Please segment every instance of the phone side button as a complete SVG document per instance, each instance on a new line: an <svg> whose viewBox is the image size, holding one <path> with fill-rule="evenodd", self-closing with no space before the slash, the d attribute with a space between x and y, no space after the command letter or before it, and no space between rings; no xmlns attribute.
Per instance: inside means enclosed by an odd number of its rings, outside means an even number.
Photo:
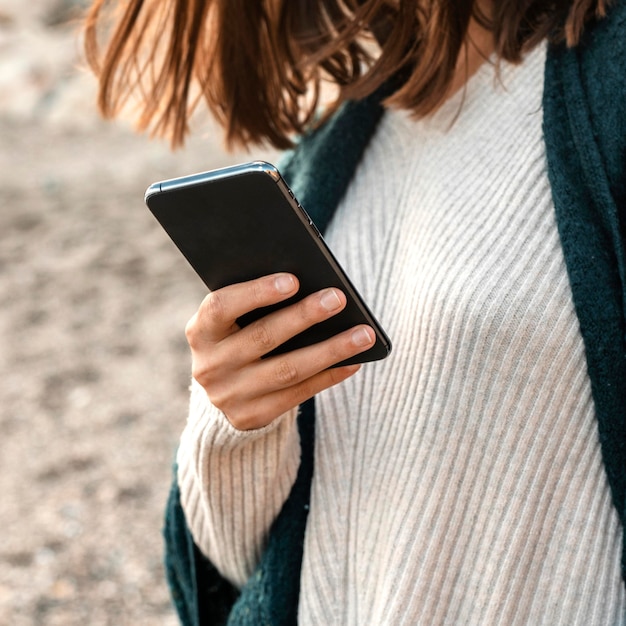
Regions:
<svg viewBox="0 0 626 626"><path fill-rule="evenodd" d="M310 225L318 238L321 238L322 236L321 234L313 222L309 220Z"/></svg>
<svg viewBox="0 0 626 626"><path fill-rule="evenodd" d="M296 201L298 209L305 218L311 225L312 221L310 217L304 208Z"/></svg>

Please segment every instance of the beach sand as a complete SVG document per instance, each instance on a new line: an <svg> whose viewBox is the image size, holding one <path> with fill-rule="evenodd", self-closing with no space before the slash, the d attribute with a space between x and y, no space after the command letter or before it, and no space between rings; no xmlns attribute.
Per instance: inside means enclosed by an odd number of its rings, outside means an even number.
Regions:
<svg viewBox="0 0 626 626"><path fill-rule="evenodd" d="M186 148L173 154L165 143L134 134L126 122L103 122L95 110L95 80L81 65L81 44L73 20L79 14L81 2L66 0L0 0L0 425L0 529L0 624L23 625L176 625L163 577L161 536L162 516L177 439L186 419L189 356L183 330L206 290L143 205L143 191L153 181L254 158L273 158L272 152L257 150L248 155L224 153L219 132L208 122L201 124Z"/></svg>

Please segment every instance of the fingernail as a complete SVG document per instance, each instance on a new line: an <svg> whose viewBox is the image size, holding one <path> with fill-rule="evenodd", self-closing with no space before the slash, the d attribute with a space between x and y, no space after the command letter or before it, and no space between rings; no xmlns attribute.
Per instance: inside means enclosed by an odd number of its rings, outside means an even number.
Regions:
<svg viewBox="0 0 626 626"><path fill-rule="evenodd" d="M295 284L293 277L289 275L283 274L275 277L275 287L278 292L282 294L286 294L291 292L294 288Z"/></svg>
<svg viewBox="0 0 626 626"><path fill-rule="evenodd" d="M321 294L320 301L324 309L328 311L333 311L337 309L341 306L341 301L338 296L336 292L332 289L328 289Z"/></svg>
<svg viewBox="0 0 626 626"><path fill-rule="evenodd" d="M359 347L363 347L372 343L372 339L368 331L364 328L359 328L352 333L352 340L355 345Z"/></svg>

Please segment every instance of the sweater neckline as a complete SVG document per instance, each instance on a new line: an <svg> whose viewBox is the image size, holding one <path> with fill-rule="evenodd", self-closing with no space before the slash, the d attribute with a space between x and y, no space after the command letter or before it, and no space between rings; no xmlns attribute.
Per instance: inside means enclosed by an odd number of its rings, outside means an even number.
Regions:
<svg viewBox="0 0 626 626"><path fill-rule="evenodd" d="M463 117L476 107L482 107L482 101L494 95L494 91L498 94L507 94L515 81L519 79L520 74L529 71L541 72L542 82L548 44L544 41L527 53L520 64L503 60L499 62L495 53L490 56L468 79L462 88L453 93L431 114L423 118L416 120L410 111L400 111L405 117L408 124L418 123L424 131L438 133L447 133L458 123L462 123Z"/></svg>

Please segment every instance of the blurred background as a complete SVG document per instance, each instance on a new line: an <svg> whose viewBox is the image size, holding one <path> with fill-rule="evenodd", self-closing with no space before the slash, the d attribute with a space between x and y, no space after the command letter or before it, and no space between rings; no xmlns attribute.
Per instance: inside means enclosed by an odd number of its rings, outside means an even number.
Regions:
<svg viewBox="0 0 626 626"><path fill-rule="evenodd" d="M150 182L255 158L273 158L272 153L225 154L219 132L208 123L202 124L184 149L172 154L166 144L135 135L127 123L100 121L95 108L95 80L84 67L77 21L87 0L0 0L0 625L176 625L162 569L162 513L171 477L170 470L178 437L186 418L189 359L183 329L206 290L143 205L143 193Z"/></svg>

